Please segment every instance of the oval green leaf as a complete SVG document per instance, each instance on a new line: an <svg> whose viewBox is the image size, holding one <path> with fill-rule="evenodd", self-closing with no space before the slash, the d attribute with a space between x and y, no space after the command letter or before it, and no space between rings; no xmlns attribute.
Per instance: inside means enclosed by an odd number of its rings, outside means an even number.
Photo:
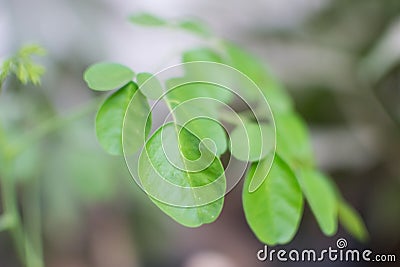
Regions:
<svg viewBox="0 0 400 267"><path fill-rule="evenodd" d="M200 140L189 131L173 123L169 123L158 129L147 142L145 148L140 155L138 173L141 184L146 192L154 203L169 216L182 225L190 227L197 227L203 224L214 222L222 210L223 202L223 198L226 188L226 181L223 167L219 159L207 149L200 151ZM196 167L196 160L202 157L202 153L207 153L212 158L206 166L200 166L199 170L192 170ZM201 159L197 164L202 165Z"/></svg>
<svg viewBox="0 0 400 267"><path fill-rule="evenodd" d="M109 153L115 155L121 155L124 151L127 153L131 153L139 149L145 142L145 138L150 130L151 124L150 108L145 97L137 89L137 85L131 82L107 98L98 111L96 118L96 132L97 138L104 149ZM126 136L124 146L122 139L123 134ZM129 122L124 124L125 116Z"/></svg>
<svg viewBox="0 0 400 267"><path fill-rule="evenodd" d="M227 64L230 65L246 75L258 86L266 98L272 110L273 111L279 113L290 112L293 108L292 100L283 87L269 72L260 60L253 55L239 47L231 43L226 42L224 45L228 59ZM246 96L250 99L257 98L257 95L251 94L253 92L245 92L250 95Z"/></svg>
<svg viewBox="0 0 400 267"><path fill-rule="evenodd" d="M335 190L332 186L331 182L322 174L314 170L310 169L305 169L300 172L301 173L297 176L298 178L305 196L318 223L321 229L324 234L330 236L336 233L337 229L338 219L338 210L336 197Z"/></svg>
<svg viewBox="0 0 400 267"><path fill-rule="evenodd" d="M265 157L267 154L273 150L275 141L273 128L269 125L263 123L259 124L251 122L244 121L242 125L237 126L232 132L230 136L230 150L233 156L240 160L253 162L254 161L258 161Z"/></svg>
<svg viewBox="0 0 400 267"><path fill-rule="evenodd" d="M144 72L145 73L139 73L136 78L139 86L139 90L147 97L151 99L158 99L163 95L164 91L162 86L160 82L153 74Z"/></svg>
<svg viewBox="0 0 400 267"><path fill-rule="evenodd" d="M253 176L255 164L252 165L246 178L243 191L243 205L246 219L250 227L260 241L269 245L284 244L289 242L294 236L298 228L302 214L303 208L303 199L300 186L297 181L290 167L276 154L274 162L268 175L260 187L255 191L251 193L247 190L251 179L247 178Z"/></svg>
<svg viewBox="0 0 400 267"><path fill-rule="evenodd" d="M209 150L215 152L216 155L222 155L227 149L227 143L226 134L224 128L217 122L213 120L205 118L198 118L193 120L192 120L185 125L185 128L192 132L195 136L201 140L204 140L206 145L208 144L211 146L208 146ZM207 139L213 143L214 144L210 144Z"/></svg>
<svg viewBox="0 0 400 267"><path fill-rule="evenodd" d="M310 167L314 165L313 153L311 145L309 139L308 131L305 124L299 116L293 113L286 113L284 114L274 114L277 135L276 136L276 150L280 155L293 169L297 169L298 166L305 167Z"/></svg>
<svg viewBox="0 0 400 267"><path fill-rule="evenodd" d="M273 151L269 153L268 153L266 157L261 160L257 162L252 163L252 170L250 174L250 171L247 179L250 179L250 181L248 189L250 193L251 193L257 190L262 184L266 178L272 166L273 161L275 156L275 152Z"/></svg>
<svg viewBox="0 0 400 267"><path fill-rule="evenodd" d="M100 91L107 91L122 87L132 80L134 77L134 72L129 68L123 65L116 63L110 63L105 62L101 63L98 63L91 66L85 71L84 75L84 79L89 87L93 90Z"/></svg>
<svg viewBox="0 0 400 267"><path fill-rule="evenodd" d="M356 238L360 241L364 242L368 239L369 235L366 227L361 217L356 210L343 200L339 202L339 218L340 222L345 229Z"/></svg>

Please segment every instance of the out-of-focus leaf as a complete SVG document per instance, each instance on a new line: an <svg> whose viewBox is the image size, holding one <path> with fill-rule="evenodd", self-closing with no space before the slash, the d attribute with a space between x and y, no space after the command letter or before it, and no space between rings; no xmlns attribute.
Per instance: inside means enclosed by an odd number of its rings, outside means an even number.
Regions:
<svg viewBox="0 0 400 267"><path fill-rule="evenodd" d="M204 149L200 152L199 147L201 148L199 139L184 128L170 122L158 129L146 143L145 150L141 153L139 161L139 174L140 180L147 193L156 205L168 215L181 224L190 227L197 227L203 224L213 222L221 212L223 203L223 196L225 192L226 182L224 174L224 170L220 161L210 150ZM202 187L212 184L210 189L202 190Z"/></svg>
<svg viewBox="0 0 400 267"><path fill-rule="evenodd" d="M314 170L310 169L303 169L297 177L300 182L303 192L320 227L324 234L330 236L336 233L337 229L338 219L338 205L334 188L332 188L331 183L324 175Z"/></svg>
<svg viewBox="0 0 400 267"><path fill-rule="evenodd" d="M222 155L226 151L227 147L226 133L224 129L219 123L214 120L205 118L198 118L190 121L185 125L185 128L192 132L195 136L201 140L205 140L205 145L209 145L208 147L211 151L215 152L216 155ZM209 144L210 140L214 145ZM208 141L205 139L209 139Z"/></svg>
<svg viewBox="0 0 400 267"><path fill-rule="evenodd" d="M146 99L137 89L137 85L131 82L107 98L98 111L96 118L96 132L98 140L104 149L110 154L119 155L125 150L126 153L132 153L139 149L144 143L151 126L150 119L150 109ZM122 134L126 135L125 144L123 144L122 138ZM124 124L125 115L130 122Z"/></svg>
<svg viewBox="0 0 400 267"><path fill-rule="evenodd" d="M250 170L247 179L250 179L248 190L251 193L257 190L262 184L266 178L272 166L273 161L274 159L275 153L274 151L269 153L268 153L266 157L265 156L262 160L255 162L253 162L250 168L251 168L251 173Z"/></svg>
<svg viewBox="0 0 400 267"><path fill-rule="evenodd" d="M230 65L246 75L257 85L265 96L273 112L281 113L291 111L293 105L290 98L279 83L273 78L260 60L241 48L231 43L225 43L224 45L228 58L226 64ZM258 95L253 93L252 95L248 95L246 98L258 100Z"/></svg>
<svg viewBox="0 0 400 267"><path fill-rule="evenodd" d="M339 218L340 222L345 229L351 234L359 240L363 242L367 240L369 235L365 225L361 217L356 210L349 205L343 200L339 202Z"/></svg>
<svg viewBox="0 0 400 267"><path fill-rule="evenodd" d="M139 86L139 88L143 94L147 97L151 99L158 99L163 95L164 91L162 86L160 82L153 74L143 72L145 73L139 73L136 78Z"/></svg>
<svg viewBox="0 0 400 267"><path fill-rule="evenodd" d="M187 63L187 62L200 61L209 61L213 62L222 63L222 59L220 55L215 51L209 48L207 48L201 47L203 48L198 48L190 50L184 52L182 58L182 62Z"/></svg>
<svg viewBox="0 0 400 267"><path fill-rule="evenodd" d="M33 44L23 46L23 47L12 57L4 61L1 67L0 78L0 89L7 76L11 74L15 74L20 82L24 84L30 82L36 85L40 84L40 80L45 71L44 67L34 62L31 56L42 56L46 53L45 49L40 46Z"/></svg>
<svg viewBox="0 0 400 267"><path fill-rule="evenodd" d="M312 148L310 143L308 134L307 129L304 123L299 116L293 113L287 113L285 114L274 114L275 121L277 134L276 139L277 144L276 147L277 151L286 162L294 169L295 169L299 166L303 167L312 166L314 161L313 156Z"/></svg>
<svg viewBox="0 0 400 267"><path fill-rule="evenodd" d="M251 162L260 160L265 157L267 153L271 152L274 147L274 131L272 127L268 125L263 123L259 124L251 122L245 122L241 125L237 126L232 132L230 136L230 150L233 156L240 160L245 161L249 161Z"/></svg>
<svg viewBox="0 0 400 267"><path fill-rule="evenodd" d="M209 37L211 36L211 32L205 25L198 21L192 20L186 20L178 23L178 27L184 30L195 34L204 37Z"/></svg>
<svg viewBox="0 0 400 267"><path fill-rule="evenodd" d="M215 85L200 83L185 84L184 79L178 79L169 80L167 83L167 87L171 89L166 96L166 100L173 109L172 112L174 118L177 124L184 126L198 138L202 140L206 138L215 143L215 154L220 155L226 151L227 143L225 131L222 126L218 123L218 109L222 101L226 101L227 96L227 91L224 90Z"/></svg>
<svg viewBox="0 0 400 267"><path fill-rule="evenodd" d="M257 190L251 193L248 190L250 181L249 177L253 177L255 165L250 168L248 175L245 181L243 192L243 205L246 218L252 230L260 241L270 245L283 244L287 243L294 237L299 225L303 209L303 199L300 186L297 181L290 167L276 154L271 170L263 183Z"/></svg>
<svg viewBox="0 0 400 267"><path fill-rule="evenodd" d="M163 19L152 14L146 13L138 13L140 14L135 14L130 16L129 18L130 22L131 22L138 25L147 26L163 26L167 24L167 22Z"/></svg>
<svg viewBox="0 0 400 267"><path fill-rule="evenodd" d="M85 71L84 75L84 79L89 87L93 90L100 91L106 91L111 90L122 87L129 82L134 78L134 72L129 68L123 65L116 63L110 63L104 62L102 63L98 63L91 66Z"/></svg>
<svg viewBox="0 0 400 267"><path fill-rule="evenodd" d="M219 106L223 103L228 103L232 98L232 93L218 85L204 82L194 82L189 80L186 76L185 78L174 78L167 81L168 94L166 96L173 107L174 107L187 101L191 101L193 105L196 103L194 100L201 98L205 101L207 97L209 100L209 106L203 106L203 110L208 110L211 112L215 110Z"/></svg>

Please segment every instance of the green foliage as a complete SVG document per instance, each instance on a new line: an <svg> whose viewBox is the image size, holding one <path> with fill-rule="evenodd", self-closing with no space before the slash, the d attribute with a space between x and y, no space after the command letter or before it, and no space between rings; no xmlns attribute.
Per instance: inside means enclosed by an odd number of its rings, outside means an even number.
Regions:
<svg viewBox="0 0 400 267"><path fill-rule="evenodd" d="M339 218L340 222L347 231L359 240L363 242L364 242L368 239L369 235L365 225L361 217L356 210L343 200L339 202Z"/></svg>
<svg viewBox="0 0 400 267"><path fill-rule="evenodd" d="M203 37L210 37L211 35L211 31L202 23L198 21L194 20L185 20L180 22L176 25L180 28L184 30Z"/></svg>
<svg viewBox="0 0 400 267"><path fill-rule="evenodd" d="M87 83L89 88L93 90L100 91L107 91L115 89L120 87L124 85L130 81L134 78L134 73L127 67L123 65L115 63L108 63L104 62L93 65L84 72L84 78Z"/></svg>
<svg viewBox="0 0 400 267"><path fill-rule="evenodd" d="M21 83L26 84L30 82L36 85L40 84L40 80L45 71L44 67L39 64L35 63L32 57L35 56L41 56L45 55L46 51L41 47L37 45L24 45L15 55L10 58L6 59L2 64L0 68L0 91L2 86L2 85L8 76L12 74L16 75L16 76Z"/></svg>
<svg viewBox="0 0 400 267"><path fill-rule="evenodd" d="M210 37L212 36L211 32L208 27L207 27L201 22L197 20L186 19L179 21L175 21L171 22L152 14L146 13L140 13L129 16L129 21L134 24L142 26L159 27L169 27L179 29L187 32L193 34L197 35L201 37Z"/></svg>
<svg viewBox="0 0 400 267"><path fill-rule="evenodd" d="M250 179L253 175L256 166L254 163L251 167L245 181L243 193L243 206L247 221L253 231L262 242L272 245L280 244L284 244L290 241L297 231L300 221L303 209L303 199L300 187L294 174L289 167L279 156L275 156L274 163L263 184L255 191L250 193L247 189L249 185Z"/></svg>
<svg viewBox="0 0 400 267"><path fill-rule="evenodd" d="M313 158L313 154L308 134L308 131L304 123L301 119L297 114L290 112L292 113L275 113L274 117L276 125L277 137L277 151L288 163L292 168L305 167L312 167L314 159Z"/></svg>
<svg viewBox="0 0 400 267"><path fill-rule="evenodd" d="M151 99L156 99L163 94L163 88L159 81L157 79L153 74L149 73L138 73L136 78L139 88L143 94L147 97Z"/></svg>
<svg viewBox="0 0 400 267"><path fill-rule="evenodd" d="M132 22L132 23L144 26L163 26L167 24L167 21L156 16L151 14L145 13L141 13L139 14L131 15L129 18L130 22Z"/></svg>
<svg viewBox="0 0 400 267"><path fill-rule="evenodd" d="M314 167L314 157L307 128L304 122L294 110L292 100L281 85L256 57L236 45L212 36L208 28L196 21L186 20L171 22L146 13L129 17L132 23L147 26L165 26L180 29L212 41L213 45L191 49L182 53L184 75L161 82L149 72L136 75L141 97L135 97L136 85L132 82L133 72L127 72L116 79L114 75L108 76L101 71L94 75L89 75L97 66L89 68L84 75L89 87L95 90L109 90L118 87L123 87L108 98L98 112L96 124L99 142L111 154L119 154L127 148L137 151L139 184L158 207L177 222L188 227L195 227L215 221L222 209L226 187L224 170L219 157L229 148L231 155L250 164L243 188L243 207L248 224L260 241L272 245L289 243L298 229L303 210L303 195L307 200L323 233L332 236L337 230L338 216L346 229L361 240L366 236L365 228L356 212L342 201L331 180ZM149 111L147 98L163 101L169 109L172 121L163 125L147 138L150 123L144 114ZM210 62L224 64L241 72L247 79L240 79L238 74L225 77L210 65L192 64L195 62ZM229 114L221 108L235 101L236 93L247 104L250 110ZM226 129L232 129L227 142L227 131L222 127L222 120L230 125ZM138 143L132 144L122 136L134 136ZM241 91L227 91L224 86L245 88ZM249 90L250 83L260 90ZM261 108L266 101L268 108Z"/></svg>
<svg viewBox="0 0 400 267"><path fill-rule="evenodd" d="M252 162L262 160L273 148L273 129L268 125L263 123L259 124L251 122L244 122L243 125L239 125L232 131L231 136L231 141L230 150L233 156L240 160L244 161L248 161Z"/></svg>
<svg viewBox="0 0 400 267"><path fill-rule="evenodd" d="M25 183L32 182L32 179L28 179L35 175L38 168L36 160L36 149L28 150L24 151L25 148L20 139L21 135L20 132L25 131L24 127L6 127L9 125L3 125L3 116L0 122L0 182L2 205L2 214L0 216L0 231L6 230L10 231L15 247L16 252L20 258L22 263L29 267L32 266L42 267L43 263L41 249L41 234L40 223L36 220L37 215L34 209L29 209L29 212L24 212L24 217L21 216L19 199L17 193L17 183L23 182ZM34 61L32 56L41 56L45 54L45 50L41 47L37 45L25 45L12 56L5 60L0 67L0 92L4 84L9 75L15 75L18 81L23 84L31 83L35 85L40 84L41 77L44 73L44 67ZM27 197L30 208L38 206L37 196L37 192L34 188ZM33 226L27 227L23 224L22 219L30 220L34 217ZM27 205L23 205L25 209Z"/></svg>
<svg viewBox="0 0 400 267"><path fill-rule="evenodd" d="M310 169L305 169L298 175L302 189L314 215L315 215L316 219L322 230L325 235L332 235L336 233L338 220L337 219L337 214L338 210L336 197L334 189L332 187L330 182L327 177L320 173Z"/></svg>
<svg viewBox="0 0 400 267"><path fill-rule="evenodd" d="M151 124L146 122L152 118L148 116L150 110L149 106L144 96L137 89L137 84L130 82L117 91L107 98L98 111L96 118L96 132L98 140L104 149L111 154L118 155L122 155L124 150L122 135L126 134L131 136L131 143L127 146L124 147L129 149L128 153L136 152L144 142L144 141L150 129L149 128ZM135 121L135 124L130 124L130 127L124 127L123 123L125 116L129 116L129 118Z"/></svg>
<svg viewBox="0 0 400 267"><path fill-rule="evenodd" d="M139 162L139 175L142 185L155 204L167 214L183 225L191 227L196 227L206 223L213 222L218 216L222 210L223 196L226 187L223 167L219 159L206 147L201 145L200 140L189 131L175 124L171 123L163 126L155 132L146 144L146 153L142 153ZM214 182L218 185L216 191L208 190L204 189L210 182ZM207 166L200 170L196 169L200 166Z"/></svg>

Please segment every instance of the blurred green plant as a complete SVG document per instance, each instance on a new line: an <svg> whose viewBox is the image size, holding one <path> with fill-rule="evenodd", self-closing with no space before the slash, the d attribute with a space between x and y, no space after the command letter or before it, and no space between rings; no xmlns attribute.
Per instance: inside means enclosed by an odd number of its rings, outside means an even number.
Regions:
<svg viewBox="0 0 400 267"><path fill-rule="evenodd" d="M27 229L23 223L19 209L17 193L17 181L15 176L13 167L18 159L19 150L13 142L14 140L9 139L4 128L0 124L0 184L2 192L3 213L0 217L0 231L10 231L17 251L20 258L28 267L39 267L44 266L42 251L40 226ZM21 83L25 84L29 83L36 84L40 84L40 80L45 71L44 67L36 63L31 57L35 55L43 56L46 52L41 46L35 45L25 45L15 55L5 60L1 65L0 82L0 92L7 77L14 74ZM30 205L30 211L35 213L38 202L37 196L34 192Z"/></svg>
<svg viewBox="0 0 400 267"><path fill-rule="evenodd" d="M45 50L41 47L34 44L24 46L13 56L7 59L2 63L0 71L0 93L3 84L8 75L14 74L18 79L21 83L26 84L30 82L36 85L40 84L40 79L43 74L45 70L43 66L34 62L31 56L42 56L46 54Z"/></svg>
<svg viewBox="0 0 400 267"><path fill-rule="evenodd" d="M44 267L42 236L47 234L56 239L66 240L73 233L79 231L79 216L84 207L100 200L105 201L115 196L117 182L109 178L116 174L116 170L122 169L118 161L111 161L102 154L93 139L87 121L81 119L90 119L87 115L92 113L98 106L99 98L94 99L65 113L59 114L48 98L42 87L28 88L32 85L39 85L45 69L33 57L45 55L45 50L37 45L26 45L10 57L3 61L0 75L4 91L0 99L0 180L2 212L0 216L0 230L10 234L20 261L26 267ZM33 90L19 90L22 86ZM65 231L58 230L65 225Z"/></svg>
<svg viewBox="0 0 400 267"><path fill-rule="evenodd" d="M316 168L308 131L304 122L294 109L292 101L282 86L269 72L257 58L231 42L219 38L211 34L207 27L197 21L186 20L170 22L151 14L144 13L130 16L130 22L143 26L176 28L196 35L208 42L207 46L182 52L182 62L206 62L223 63L236 69L248 76L261 90L271 108L276 127L276 153L259 153L262 142L259 137L261 127L253 127L252 117L246 112L238 113L245 123L244 131L235 124L235 119L225 117L222 111L218 122L231 124L234 128L228 147L232 155L251 164L246 176L243 191L243 207L248 224L260 241L270 245L289 243L297 232L303 211L305 197L323 233L330 236L337 232L338 221L342 222L343 227L358 239L364 241L368 235L363 222L358 214L343 198L331 179ZM142 90L142 85L146 79L153 82L152 86L156 92L163 87L148 73L137 74L135 83L134 72L116 63L103 62L90 66L84 74L84 78L90 88L99 91L118 89L105 100L96 117L96 131L99 142L106 151L115 155L124 153L123 137L125 129L124 121L125 117L137 122L129 131L132 140L146 140L145 147L150 161L157 162L157 171L164 172L171 182L194 189L202 185L204 181L213 181L222 174L222 166L219 156L225 152L226 132L207 131L215 126L208 122L196 130L178 126L177 122L163 126L149 137L151 115L148 102L149 92ZM210 138L220 150L213 151L215 155L214 164L196 173L198 177L189 171L175 172L167 158L161 155L160 130L168 132L173 127L177 132L169 142L178 144L180 155L184 157L191 156L195 158L204 152L198 142L205 137ZM192 207L179 207L165 204L150 196L151 200L163 211L180 224L191 227L196 227L216 220L222 209L223 198L202 206ZM188 94L173 94L163 99L171 110L171 106L175 107L199 96L192 92ZM250 150L256 151L254 158L242 157L244 140L248 140ZM220 99L213 90L205 88L201 96ZM170 80L166 87L170 88L183 77L177 77ZM163 191L162 184L150 184L155 191ZM145 171L149 169L147 161L138 163ZM144 178L151 180L155 174L148 171ZM132 99L136 101L131 108L129 104ZM273 157L273 163L271 169L268 163ZM223 102L229 103L229 99L222 98ZM139 145L134 145L135 150L139 149Z"/></svg>

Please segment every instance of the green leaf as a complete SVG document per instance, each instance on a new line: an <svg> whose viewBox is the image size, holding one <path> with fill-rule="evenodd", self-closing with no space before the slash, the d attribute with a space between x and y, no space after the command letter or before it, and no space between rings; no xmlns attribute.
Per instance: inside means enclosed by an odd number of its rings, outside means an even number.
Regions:
<svg viewBox="0 0 400 267"><path fill-rule="evenodd" d="M251 193L257 190L262 184L266 178L272 166L273 160L274 162L275 153L273 150L272 152L268 153L266 157L261 160L257 162L253 162L251 166L252 170L247 176L250 181L248 189L250 193Z"/></svg>
<svg viewBox="0 0 400 267"><path fill-rule="evenodd" d="M243 191L243 205L245 214L248 224L260 241L270 245L283 244L288 243L294 236L298 228L302 214L303 208L303 199L300 187L290 167L276 154L271 170L263 183L257 190L251 193L248 190L250 181L249 177L253 177L253 174L256 164L252 165L246 178Z"/></svg>
<svg viewBox="0 0 400 267"><path fill-rule="evenodd" d="M213 222L221 212L223 203L223 198L226 188L226 181L223 167L219 159L210 151L206 147L202 146L200 140L184 128L173 123L169 123L159 128L147 142L144 151L140 154L138 171L141 184L146 192L155 204L168 215L181 224L190 227L197 227L203 224Z"/></svg>
<svg viewBox="0 0 400 267"><path fill-rule="evenodd" d="M189 50L184 52L182 56L182 62L185 63L183 66L185 73L185 79L192 82L195 81L212 83L225 86L231 88L230 84L234 77L226 77L228 71L219 64L212 64L215 63L223 63L223 60L219 53L218 53L212 49L202 47ZM219 89L220 93L221 92L230 97L226 99L231 100L230 92L227 90L223 90Z"/></svg>
<svg viewBox="0 0 400 267"><path fill-rule="evenodd" d="M91 66L85 71L84 75L84 79L89 87L93 90L100 91L106 91L111 90L122 87L129 82L134 78L134 72L129 68L123 65L116 63L110 63L104 62L102 63L98 63Z"/></svg>
<svg viewBox="0 0 400 267"><path fill-rule="evenodd" d="M222 155L227 149L227 143L226 134L224 129L219 123L214 120L206 118L197 118L188 122L185 126L186 130L187 129L198 138L201 140L203 140L210 151L215 152L216 155Z"/></svg>
<svg viewBox="0 0 400 267"><path fill-rule="evenodd" d="M293 104L291 99L284 89L272 75L268 71L261 61L253 55L233 44L225 42L224 45L228 59L226 64L230 65L246 75L257 85L265 96L273 112L282 113L292 111ZM253 92L247 92L250 93L247 97L249 99L255 98L257 101L258 95L256 94L251 94Z"/></svg>
<svg viewBox="0 0 400 267"><path fill-rule="evenodd" d="M200 82L192 81L187 77L180 78L174 78L167 81L168 94L167 95L168 101L172 102L173 106L183 103L186 101L201 98L209 98L212 106L211 110L215 109L217 106L221 106L222 103L228 103L232 98L233 94L219 85L205 82ZM202 108L210 109L210 106Z"/></svg>
<svg viewBox="0 0 400 267"><path fill-rule="evenodd" d="M190 32L203 37L209 37L211 36L211 32L210 31L204 24L199 21L191 20L187 20L179 22L177 26L182 29L186 31Z"/></svg>
<svg viewBox="0 0 400 267"><path fill-rule="evenodd" d="M151 99L159 99L164 93L163 87L162 86L160 82L153 74L149 73L139 73L136 78L139 86L139 88L143 94L147 97Z"/></svg>
<svg viewBox="0 0 400 267"><path fill-rule="evenodd" d="M313 153L311 145L309 139L308 131L304 123L299 116L293 113L286 113L284 114L274 114L274 116L276 127L276 139L277 144L276 146L276 150L287 163L294 169L300 166L303 167L310 167L314 165Z"/></svg>
<svg viewBox="0 0 400 267"><path fill-rule="evenodd" d="M222 63L222 59L220 55L215 51L209 48L205 48L204 47L200 48L197 48L189 50L184 52L182 56L182 62L184 63L196 61L209 61L213 62Z"/></svg>
<svg viewBox="0 0 400 267"><path fill-rule="evenodd" d="M107 98L98 111L96 118L96 132L98 140L104 149L109 153L115 155L121 155L125 149L125 153L131 153L139 149L144 143L151 126L150 108L145 97L137 89L137 85L131 82ZM123 133L128 138L125 138L126 143L123 145L122 138ZM127 123L124 124L124 119L126 115Z"/></svg>
<svg viewBox="0 0 400 267"><path fill-rule="evenodd" d="M246 75L258 85L263 84L266 78L267 78L266 73L267 73L265 68L261 62L251 54L239 47L233 44L229 43L225 43L224 45L227 54L229 58L229 64L233 67L237 69Z"/></svg>
<svg viewBox="0 0 400 267"><path fill-rule="evenodd" d="M269 125L264 123L259 124L252 122L248 122L244 121L242 125L237 126L232 132L230 136L230 150L233 156L240 160L245 161L257 161L263 158L270 152L273 150L275 141L273 128Z"/></svg>
<svg viewBox="0 0 400 267"><path fill-rule="evenodd" d="M218 121L218 109L221 105L221 101L225 101L227 97L226 91L215 85L199 83L185 84L181 85L182 79L174 79L168 81L167 85L170 89L166 95L165 99L169 104L172 109L173 118L177 124L185 126L190 131L198 138L203 140L211 146L208 147L218 155L223 154L227 148L227 139L225 131Z"/></svg>
<svg viewBox="0 0 400 267"><path fill-rule="evenodd" d="M356 210L349 205L343 200L339 202L339 218L340 222L347 231L359 240L363 242L367 240L369 236L367 229L361 217Z"/></svg>
<svg viewBox="0 0 400 267"><path fill-rule="evenodd" d="M321 229L324 234L330 236L336 233L337 229L338 219L338 207L336 195L335 190L332 185L328 178L322 174L314 170L310 169L303 169L298 176L298 178L305 196L318 223Z"/></svg>
<svg viewBox="0 0 400 267"><path fill-rule="evenodd" d="M152 14L146 13L138 13L140 14L131 15L129 18L130 22L138 25L147 26L163 26L167 24L167 22L163 19Z"/></svg>

